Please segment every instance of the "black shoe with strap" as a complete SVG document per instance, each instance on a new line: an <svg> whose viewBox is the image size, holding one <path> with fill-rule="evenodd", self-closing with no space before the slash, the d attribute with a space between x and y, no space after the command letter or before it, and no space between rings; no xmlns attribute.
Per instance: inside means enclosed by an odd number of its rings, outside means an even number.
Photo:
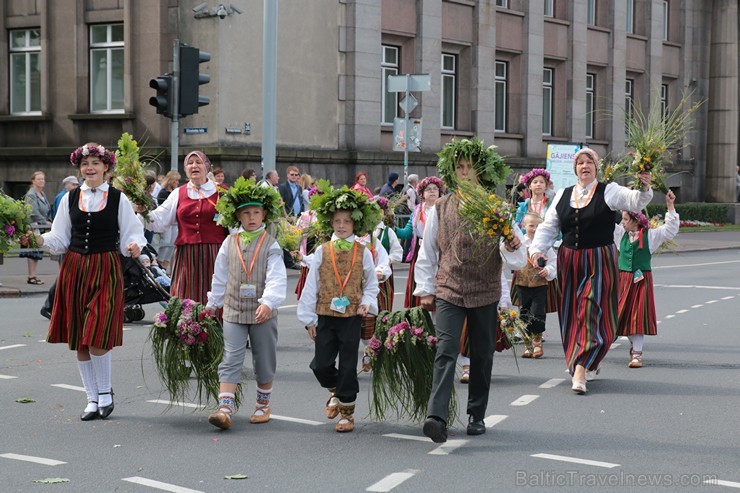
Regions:
<svg viewBox="0 0 740 493"><path fill-rule="evenodd" d="M80 415L80 419L83 421L88 421L93 420L98 418L98 410L94 411L85 411ZM90 403L98 404L95 400Z"/></svg>
<svg viewBox="0 0 740 493"><path fill-rule="evenodd" d="M111 395L111 403L106 406L99 406L98 411L98 415L103 419L107 418L111 414L114 409L114 405L113 398L114 393L111 388L111 391L107 392L99 392L99 395Z"/></svg>

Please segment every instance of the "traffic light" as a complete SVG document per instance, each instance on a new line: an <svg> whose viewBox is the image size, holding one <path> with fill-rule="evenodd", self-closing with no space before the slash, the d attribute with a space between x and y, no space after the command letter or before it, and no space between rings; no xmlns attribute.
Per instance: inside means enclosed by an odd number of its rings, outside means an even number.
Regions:
<svg viewBox="0 0 740 493"><path fill-rule="evenodd" d="M199 72L199 64L210 61L211 57L209 53L201 51L193 47L181 45L179 49L180 76L179 81L180 90L179 109L179 115L184 116L197 113L200 106L208 105L210 101L208 97L199 95L199 86L208 83L211 77L207 74Z"/></svg>
<svg viewBox="0 0 740 493"><path fill-rule="evenodd" d="M149 104L155 107L157 114L162 114L169 118L171 117L174 104L173 78L171 74L165 74L150 80L149 86L157 91L157 95L149 98Z"/></svg>

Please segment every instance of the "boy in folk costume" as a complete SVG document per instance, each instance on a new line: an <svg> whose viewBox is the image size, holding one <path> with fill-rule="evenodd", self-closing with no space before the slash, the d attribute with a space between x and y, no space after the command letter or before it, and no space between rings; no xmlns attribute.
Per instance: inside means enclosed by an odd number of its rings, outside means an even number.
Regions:
<svg viewBox="0 0 740 493"><path fill-rule="evenodd" d="M232 417L237 411L235 399L248 341L251 341L252 360L257 384L256 408L250 419L251 424L269 422L271 412L270 401L276 367L277 333L277 308L285 300L287 279L282 250L276 241L266 230L265 225L280 216L281 200L279 194L271 187L261 187L241 176L219 201L219 211L233 228L240 223L239 230L228 237L221 246L216 259L211 290L208 294L207 308L211 311L223 306L224 355L218 369L220 383L219 410L209 416L209 423L226 430L232 427Z"/></svg>
<svg viewBox="0 0 740 493"><path fill-rule="evenodd" d="M531 337L531 342L527 342L522 357L539 359L544 355L542 335L545 330L548 294L548 283L556 278L556 259L554 250L550 248L546 254L547 260L542 260L539 265L529 261L523 268L518 270L514 279L519 299L520 313L527 324L527 331ZM538 226L542 221L542 217L535 213L526 213L523 217L521 224L526 233L524 244L527 249L530 245Z"/></svg>
<svg viewBox="0 0 740 493"><path fill-rule="evenodd" d="M380 208L358 192L345 187L320 195L314 195L311 200L311 209L315 210L321 228L334 230L331 239L317 248L297 310L297 319L306 326L309 337L315 341L315 354L310 366L320 384L329 391L329 398L326 404L326 415L328 419L340 418L335 427L337 432L351 432L354 428L354 416L355 402L359 387L356 371L360 338L361 317L368 315L377 315L378 281L372 254L369 250L355 240L355 235L370 234L381 219ZM339 359L338 369L336 365L337 355Z"/></svg>
<svg viewBox="0 0 740 493"><path fill-rule="evenodd" d="M421 298L421 306L429 310L435 309L438 340L431 395L428 407L428 416L423 426L423 433L437 443L446 442L448 413L463 323L466 317L469 329L471 365L467 411L469 418L467 433L472 436L486 433L484 419L488 401L497 321L497 305L501 295L500 277L503 261L516 270L526 264L526 252L522 247L522 233L514 227L514 239L507 241L496 241L486 237L468 235L458 208L461 199L454 193L437 200L435 207L428 216L424 232L424 241L415 268L417 287L413 294ZM509 170L493 147L485 148L480 138L449 142L439 154L438 169L446 185L453 189L463 180L480 184L492 193L496 186L504 181Z"/></svg>
<svg viewBox="0 0 740 493"><path fill-rule="evenodd" d="M614 239L619 251L619 279L620 291L618 309L618 336L628 336L630 342L630 360L628 364L629 368L641 368L643 364L642 356L644 335L657 335L657 328L651 267L652 254L665 242L672 240L678 234L680 219L674 208L675 194L669 190L666 195L666 207L665 224L656 228L650 228L650 223L647 217L640 213L622 211L622 223L615 228Z"/></svg>

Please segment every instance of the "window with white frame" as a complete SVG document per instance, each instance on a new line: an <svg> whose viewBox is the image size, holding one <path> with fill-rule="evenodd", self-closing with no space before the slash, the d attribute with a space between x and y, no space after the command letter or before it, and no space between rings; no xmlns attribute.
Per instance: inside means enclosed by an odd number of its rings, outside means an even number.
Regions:
<svg viewBox="0 0 740 493"><path fill-rule="evenodd" d="M596 0L588 0L587 7L587 25L596 25Z"/></svg>
<svg viewBox="0 0 740 493"><path fill-rule="evenodd" d="M553 107L553 83L554 72L552 68L543 68L543 110L542 131L543 135L552 135L552 125L553 117L552 113Z"/></svg>
<svg viewBox="0 0 740 493"><path fill-rule="evenodd" d="M596 80L596 74L587 73L586 76L586 129L585 138L593 138L594 134L595 88Z"/></svg>
<svg viewBox="0 0 740 493"><path fill-rule="evenodd" d="M663 2L663 40L668 42L669 38L669 1L665 0Z"/></svg>
<svg viewBox="0 0 740 493"><path fill-rule="evenodd" d="M625 132L626 138L629 138L629 123L633 117L634 95L634 79L626 79L625 84Z"/></svg>
<svg viewBox="0 0 740 493"><path fill-rule="evenodd" d="M121 112L124 108L124 47L123 24L115 24L90 25L90 112Z"/></svg>
<svg viewBox="0 0 740 493"><path fill-rule="evenodd" d="M399 75L399 48L394 46L384 45L382 47L381 74L382 80L381 123L386 124L393 124L393 120L398 114L398 93L387 91L387 80L389 75Z"/></svg>
<svg viewBox="0 0 740 493"><path fill-rule="evenodd" d="M508 0L496 0L496 5L497 7L508 8Z"/></svg>
<svg viewBox="0 0 740 493"><path fill-rule="evenodd" d="M634 0L626 0L626 4L627 9L626 16L626 23L627 21L626 30L627 34L635 34L634 27Z"/></svg>
<svg viewBox="0 0 740 493"><path fill-rule="evenodd" d="M35 29L14 30L10 31L9 47L10 89L10 114L41 114L41 81L40 58L41 51L40 40L40 29Z"/></svg>
<svg viewBox="0 0 740 493"><path fill-rule="evenodd" d="M441 128L455 128L456 106L456 55L443 53L441 61Z"/></svg>
<svg viewBox="0 0 740 493"><path fill-rule="evenodd" d="M508 69L508 62L502 61L495 61L495 68L494 95L494 111L495 115L494 130L497 132L506 132L507 126L507 103Z"/></svg>
<svg viewBox="0 0 740 493"><path fill-rule="evenodd" d="M544 9L544 16L549 17L554 17L554 1L556 0L545 0Z"/></svg>
<svg viewBox="0 0 740 493"><path fill-rule="evenodd" d="M668 84L662 84L661 87L660 99L661 109L661 113L665 119L667 117L669 109L669 89Z"/></svg>

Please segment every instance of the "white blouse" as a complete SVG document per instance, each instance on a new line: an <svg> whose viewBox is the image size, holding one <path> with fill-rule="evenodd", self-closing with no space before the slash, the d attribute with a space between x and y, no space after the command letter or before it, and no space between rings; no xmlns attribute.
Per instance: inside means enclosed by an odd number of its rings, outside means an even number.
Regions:
<svg viewBox="0 0 740 493"><path fill-rule="evenodd" d="M648 242L651 255L664 243L673 239L678 234L680 221L679 214L674 210L668 210L665 216L665 222L662 226L655 228L648 229ZM621 223L616 225L614 235L614 241L618 249L619 249L625 231Z"/></svg>
<svg viewBox="0 0 740 493"><path fill-rule="evenodd" d="M148 214L149 219L146 224L146 228L154 232L162 233L167 231L171 225L176 224L177 220L177 211L180 192L178 187L168 197L164 203ZM190 182L186 183L188 199L196 200L210 199L212 195L217 193L216 184L210 179L198 188ZM219 196L217 196L210 200L213 200Z"/></svg>

